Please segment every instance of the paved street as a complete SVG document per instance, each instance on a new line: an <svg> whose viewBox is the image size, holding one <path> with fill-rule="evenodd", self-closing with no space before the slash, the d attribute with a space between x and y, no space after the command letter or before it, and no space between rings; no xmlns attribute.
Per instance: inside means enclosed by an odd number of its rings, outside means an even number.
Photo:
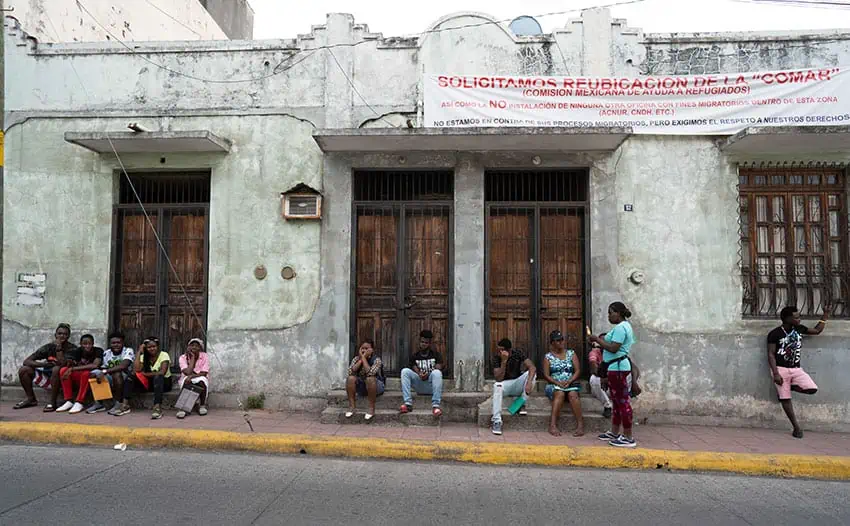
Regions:
<svg viewBox="0 0 850 526"><path fill-rule="evenodd" d="M390 462L175 451L114 451L110 449L30 446L0 444L0 524L178 524L374 524L437 525L529 523L538 524L585 524L620 523L634 526L668 524L721 525L850 524L850 506L845 502L850 486L846 483L658 472L494 467L459 464ZM617 519L613 508L630 515Z"/></svg>

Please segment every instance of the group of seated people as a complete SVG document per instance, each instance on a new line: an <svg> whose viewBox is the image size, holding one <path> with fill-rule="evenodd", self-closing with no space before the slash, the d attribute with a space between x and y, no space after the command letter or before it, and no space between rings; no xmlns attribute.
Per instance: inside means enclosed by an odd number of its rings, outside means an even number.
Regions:
<svg viewBox="0 0 850 526"><path fill-rule="evenodd" d="M42 408L44 412L66 412L70 414L86 413L93 414L108 410L104 402L111 405L107 414L120 417L131 413L131 400L140 393L153 392L152 420L162 418L163 393L171 391L173 383L170 355L161 346L157 337L145 338L136 354L133 348L125 345L125 337L120 331L113 332L108 336L109 347L105 350L95 345L95 338L90 334L81 335L79 347L70 343L71 327L63 322L56 329L53 342L44 345L25 359L17 374L27 398L15 404L14 409L22 409L39 406L34 387L39 386L50 392L49 402ZM208 413L206 402L209 389L209 360L202 340L194 338L188 342L187 350L178 359L180 373L177 383L179 389L183 389L187 381L198 394L197 409L200 416ZM111 398L93 399L86 408L91 388L96 391L103 382L108 385ZM175 415L180 419L187 417L187 411L181 410ZM60 387L65 402L59 406Z"/></svg>
<svg viewBox="0 0 850 526"><path fill-rule="evenodd" d="M588 356L591 372L590 381L591 393L603 403L603 416L611 419L611 429L597 437L613 446L631 448L637 446L632 434L631 398L640 394L639 371L630 356L634 335L629 319L632 314L622 302L614 302L608 308L608 320L614 326L611 331L599 335L587 334L591 347ZM547 382L544 392L551 402L549 433L561 437L558 423L563 405L568 401L577 422L574 437L585 435L580 395L581 358L577 351L566 347L563 332L556 330L549 334L549 349L542 361L542 378ZM493 386L491 430L495 435L503 433L502 402L505 396L516 397L509 410L513 414L527 415L525 407L528 397L534 391L538 369L523 351L514 349L510 340L504 337L494 348L493 357L495 382ZM431 395L432 413L436 418L442 415L441 404L442 383L445 364L443 356L432 347L433 333L424 329L419 336L418 349L411 356L408 366L401 371L402 404L399 410L401 414L409 413L413 406L412 389L418 394ZM377 397L384 392L386 383L381 359L376 355L373 340L365 339L350 364L346 383L349 405L344 417L352 418L356 411L357 396L368 398L369 408L364 417L367 422L374 418Z"/></svg>

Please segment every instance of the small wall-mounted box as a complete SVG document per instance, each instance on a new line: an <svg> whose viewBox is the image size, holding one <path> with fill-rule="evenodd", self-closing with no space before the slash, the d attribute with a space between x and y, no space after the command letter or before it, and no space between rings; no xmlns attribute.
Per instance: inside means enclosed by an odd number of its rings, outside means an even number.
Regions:
<svg viewBox="0 0 850 526"><path fill-rule="evenodd" d="M321 219L322 197L321 193L306 184L300 183L281 194L283 218L288 219Z"/></svg>

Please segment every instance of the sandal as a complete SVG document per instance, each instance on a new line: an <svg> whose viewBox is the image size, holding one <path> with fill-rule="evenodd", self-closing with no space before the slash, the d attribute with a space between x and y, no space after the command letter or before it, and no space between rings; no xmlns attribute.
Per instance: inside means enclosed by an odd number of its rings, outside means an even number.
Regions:
<svg viewBox="0 0 850 526"><path fill-rule="evenodd" d="M43 412L47 413L51 412L55 412L56 409L53 404L48 404L43 408Z"/></svg>
<svg viewBox="0 0 850 526"><path fill-rule="evenodd" d="M24 400L19 402L13 406L13 409L17 410L32 407L34 407L38 405L38 401L36 400Z"/></svg>
<svg viewBox="0 0 850 526"><path fill-rule="evenodd" d="M433 407L432 412L435 417L439 417L442 415L442 411L440 407Z"/></svg>

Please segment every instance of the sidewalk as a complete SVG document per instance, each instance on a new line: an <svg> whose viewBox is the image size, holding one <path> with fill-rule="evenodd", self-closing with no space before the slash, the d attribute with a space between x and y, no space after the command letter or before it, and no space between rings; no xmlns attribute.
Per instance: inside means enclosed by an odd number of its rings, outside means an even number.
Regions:
<svg viewBox="0 0 850 526"><path fill-rule="evenodd" d="M639 447L632 450L618 450L597 440L594 435L576 438L566 429L563 437L552 437L544 430L529 432L505 430L503 436L495 436L487 429L471 424L445 423L437 427L384 427L363 424L353 425L321 424L316 413L250 411L253 434L240 411L212 410L205 418L194 414L181 421L175 418L175 411L166 411L162 420L151 420L149 410L139 410L123 417L114 417L101 413L95 415L43 413L39 407L15 411L10 401L0 404L0 439L42 442L115 444L111 441L125 436L129 447L169 446L262 451L266 443L269 452L288 452L299 442L323 445L314 453L341 456L422 459L435 458L497 464L528 463L548 465L588 465L613 468L638 467L702 470L840 479L850 480L850 435L808 432L802 440L794 439L788 431L688 426L637 426L635 432ZM372 445L374 452L350 451ZM382 452L378 444L394 449L393 453ZM522 451L520 457L512 458L508 451ZM255 447L248 443L261 438ZM581 459L586 453L589 464ZM354 417L362 420L362 412Z"/></svg>

